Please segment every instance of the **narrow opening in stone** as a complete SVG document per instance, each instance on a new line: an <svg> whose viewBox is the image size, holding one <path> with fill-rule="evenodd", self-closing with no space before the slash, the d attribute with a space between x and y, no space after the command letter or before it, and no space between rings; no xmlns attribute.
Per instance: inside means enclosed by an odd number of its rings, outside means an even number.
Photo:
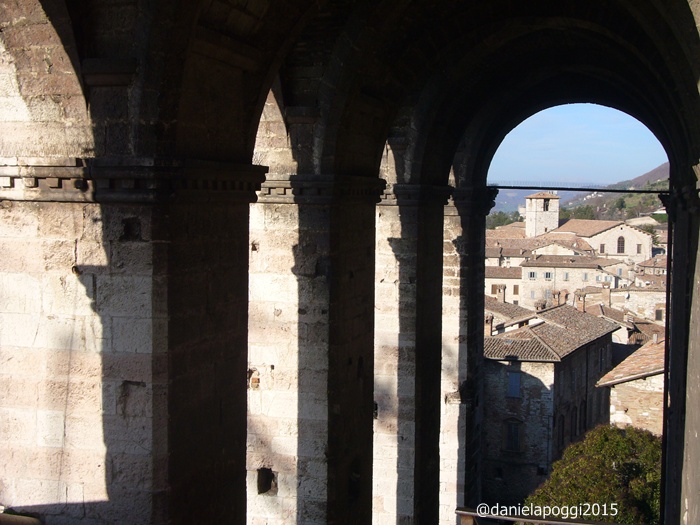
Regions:
<svg viewBox="0 0 700 525"><path fill-rule="evenodd" d="M257 486L258 494L263 494L272 492L273 487L275 484L275 475L272 469L263 467L257 470Z"/></svg>

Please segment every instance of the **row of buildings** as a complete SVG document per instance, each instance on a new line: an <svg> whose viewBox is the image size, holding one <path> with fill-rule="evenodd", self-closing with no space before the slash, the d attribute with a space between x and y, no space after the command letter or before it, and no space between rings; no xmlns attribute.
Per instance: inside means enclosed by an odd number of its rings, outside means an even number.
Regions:
<svg viewBox="0 0 700 525"><path fill-rule="evenodd" d="M558 196L541 192L527 197L524 222L487 231L484 333L485 337L485 386L488 403L485 416L484 500L512 504L522 502L548 475L553 461L557 459L567 445L581 438L586 431L601 423L642 426L660 435L663 393L666 256L655 253L652 234L635 226L615 221L571 220L560 226Z"/></svg>

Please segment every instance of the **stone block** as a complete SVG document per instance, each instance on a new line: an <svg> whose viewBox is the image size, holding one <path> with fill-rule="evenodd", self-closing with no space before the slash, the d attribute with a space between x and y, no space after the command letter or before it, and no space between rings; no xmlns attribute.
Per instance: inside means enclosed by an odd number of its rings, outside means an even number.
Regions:
<svg viewBox="0 0 700 525"><path fill-rule="evenodd" d="M89 274L102 273L107 273L110 269L109 265L110 261L110 245L99 240L81 240L77 243L76 250L76 266L82 271Z"/></svg>
<svg viewBox="0 0 700 525"><path fill-rule="evenodd" d="M154 320L149 318L143 319L132 317L114 317L112 320L112 351L119 353L135 353L148 354L152 353L153 345L153 328Z"/></svg>
<svg viewBox="0 0 700 525"><path fill-rule="evenodd" d="M0 376L0 402L3 407L12 408L36 408L40 381L35 377L11 377L4 374Z"/></svg>
<svg viewBox="0 0 700 525"><path fill-rule="evenodd" d="M65 445L72 449L95 450L104 449L103 415L99 413L89 414L69 414L65 419Z"/></svg>
<svg viewBox="0 0 700 525"><path fill-rule="evenodd" d="M105 315L124 317L139 317L143 318L150 317L151 309L152 280L148 277L115 275L105 276L97 275L96 280L96 308L99 313Z"/></svg>
<svg viewBox="0 0 700 525"><path fill-rule="evenodd" d="M23 346L56 350L66 350L85 351L86 347L86 343L84 325L84 318L80 316L56 316L48 315L33 319L34 323L26 325L29 329L24 339L26 342ZM31 343L27 340L31 338Z"/></svg>
<svg viewBox="0 0 700 525"><path fill-rule="evenodd" d="M0 408L0 442L6 443L10 443L14 446L19 445L32 445L34 436L37 434L37 412L31 409Z"/></svg>
<svg viewBox="0 0 700 525"><path fill-rule="evenodd" d="M15 273L2 273L0 276L0 312L15 313L37 313L41 311L41 287L38 275Z"/></svg>
<svg viewBox="0 0 700 525"><path fill-rule="evenodd" d="M94 315L94 292L92 279L81 279L73 273L60 274L51 272L43 275L41 281L42 311L54 315L74 316L78 315L89 316Z"/></svg>
<svg viewBox="0 0 700 525"><path fill-rule="evenodd" d="M64 414L60 411L51 411L37 410L37 445L44 447L62 447L64 443Z"/></svg>

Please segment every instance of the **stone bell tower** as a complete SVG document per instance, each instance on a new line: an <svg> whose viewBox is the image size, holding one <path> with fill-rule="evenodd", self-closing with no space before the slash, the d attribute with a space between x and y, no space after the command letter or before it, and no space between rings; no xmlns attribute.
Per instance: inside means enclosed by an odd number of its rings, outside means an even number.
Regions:
<svg viewBox="0 0 700 525"><path fill-rule="evenodd" d="M559 224L559 196L555 194L547 192L539 192L526 197L526 209L525 213L526 233L526 237L530 238L538 236L557 228Z"/></svg>

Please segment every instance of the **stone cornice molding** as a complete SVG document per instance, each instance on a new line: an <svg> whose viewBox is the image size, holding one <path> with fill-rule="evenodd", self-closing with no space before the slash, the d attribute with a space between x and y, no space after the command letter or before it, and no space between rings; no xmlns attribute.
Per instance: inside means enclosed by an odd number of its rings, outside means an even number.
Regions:
<svg viewBox="0 0 700 525"><path fill-rule="evenodd" d="M665 208L667 213L673 222L677 219L677 214L679 210L684 210L694 215L700 215L700 198L698 194L700 182L693 184L688 184L681 187L672 188L669 193L660 193L658 196Z"/></svg>
<svg viewBox="0 0 700 525"><path fill-rule="evenodd" d="M448 201L453 189L448 186L437 186L417 184L395 184L385 190L381 197L380 205L385 206L414 206L432 204L440 206L444 206Z"/></svg>
<svg viewBox="0 0 700 525"><path fill-rule="evenodd" d="M469 213L473 213L476 211L486 216L495 205L495 202L499 189L490 187L484 186L482 187L458 187L454 189L451 203L458 215L462 215L464 212Z"/></svg>
<svg viewBox="0 0 700 525"><path fill-rule="evenodd" d="M315 176L293 175L287 178L266 180L262 185L258 195L258 202L262 203L293 204L329 204L339 202L355 201L369 203L377 203L386 184L384 180L370 177L349 176L345 175Z"/></svg>
<svg viewBox="0 0 700 525"><path fill-rule="evenodd" d="M164 161L150 158L140 159L0 159L0 199L23 201L120 203L161 203L176 200L187 200L253 203L268 168L261 166L200 161Z"/></svg>

